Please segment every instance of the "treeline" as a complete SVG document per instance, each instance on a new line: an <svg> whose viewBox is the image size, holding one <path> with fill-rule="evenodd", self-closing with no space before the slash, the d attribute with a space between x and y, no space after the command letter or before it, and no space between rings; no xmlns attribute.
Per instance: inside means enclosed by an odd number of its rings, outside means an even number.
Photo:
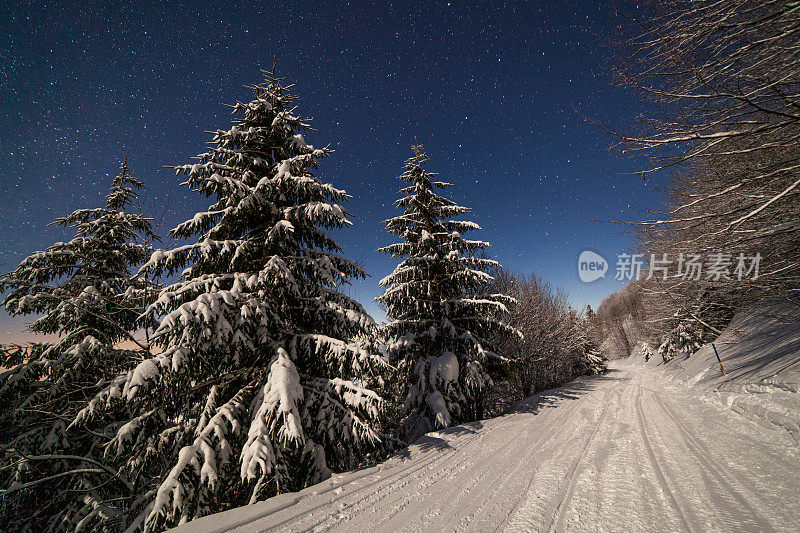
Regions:
<svg viewBox="0 0 800 533"><path fill-rule="evenodd" d="M624 152L648 157L652 163L641 175L670 171L674 176L666 187L667 203L648 220L634 225L638 239L637 251L651 264L640 280L605 300L597 311L606 335L608 354L627 355L643 343L657 349L666 360L679 353L690 353L717 336L739 308L768 298L800 303L800 77L800 12L792 2L739 0L672 0L642 5L618 65L622 82L655 102L657 112L645 119L642 131L635 135L618 135ZM665 260L670 261L668 275L664 275Z"/></svg>
<svg viewBox="0 0 800 533"><path fill-rule="evenodd" d="M559 386L579 376L604 372L606 363L600 353L597 339L595 314L589 306L580 312L573 310L568 303L566 294L561 289L555 289L535 275L517 276L501 269L494 273L493 290L512 296L515 301L509 308L509 320L523 335L498 338L494 340L499 352L505 354L511 359L511 363L497 380L496 386L490 393L489 407L492 413L498 413L513 403L541 391Z"/></svg>
<svg viewBox="0 0 800 533"><path fill-rule="evenodd" d="M58 341L0 348L0 402L0 520L8 530L160 530L205 515L303 488L339 472L377 461L425 432L497 414L512 400L603 368L585 331L588 322L565 305L565 299L534 278L511 277L483 253L487 243L463 236L481 228L458 217L469 211L439 193L451 184L436 180L419 145L405 165L397 215L385 224L399 241L381 250L399 259L398 267L380 283L386 290L378 299L390 321L380 326L341 289L366 272L344 256L328 230L350 226L344 192L313 174L330 150L306 143L309 124L297 115L295 98L274 72L253 88L253 100L233 105L234 126L214 131L208 150L175 170L186 186L211 199L211 206L171 230L169 236L182 244L165 249L139 202L143 185L124 161L102 207L78 210L55 222L75 232L74 238L33 254L0 280L4 308L12 315L38 315L30 331L58 335Z"/></svg>

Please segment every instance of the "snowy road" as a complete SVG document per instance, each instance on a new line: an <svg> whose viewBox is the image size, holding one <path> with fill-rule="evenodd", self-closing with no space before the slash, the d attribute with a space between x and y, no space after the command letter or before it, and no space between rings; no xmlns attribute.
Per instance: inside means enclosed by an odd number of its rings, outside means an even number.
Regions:
<svg viewBox="0 0 800 533"><path fill-rule="evenodd" d="M694 396L687 388L642 365L621 364L603 376L588 377L523 402L515 412L499 418L456 427L426 436L422 441L376 467L337 476L300 493L282 495L267 501L192 522L191 531L303 531L308 530L377 531L800 531L800 448L787 432L776 428L762 427L717 404Z"/></svg>

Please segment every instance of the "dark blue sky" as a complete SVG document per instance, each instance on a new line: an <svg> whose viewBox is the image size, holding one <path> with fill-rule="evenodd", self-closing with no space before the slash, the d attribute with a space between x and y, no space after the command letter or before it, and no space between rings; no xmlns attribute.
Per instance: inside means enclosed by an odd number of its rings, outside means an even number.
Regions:
<svg viewBox="0 0 800 533"><path fill-rule="evenodd" d="M613 173L631 164L607 150L611 140L573 110L624 127L641 111L633 95L611 85L609 42L617 37L623 20L608 2L397 2L333 4L318 2L94 2L20 6L0 2L0 136L3 148L0 160L0 270L8 271L29 253L69 236L44 224L77 208L99 206L124 153L159 205L169 199L165 231L209 204L207 200L178 186L179 180L165 165L184 164L204 149L208 130L227 127L231 118L223 104L252 97L243 85L260 81L259 68L269 68L277 56L279 73L296 85L301 116L310 117L318 131L306 136L313 145L331 145L337 152L321 166L318 175L354 195L346 207L354 213L354 227L338 235L347 255L363 264L372 277L350 289L380 319L381 313L369 301L380 292L377 281L391 271L396 261L373 250L392 241L380 222L393 215L402 164L415 137L431 156L430 168L455 185L451 198L473 208L472 218L485 229L474 235L492 243L491 253L514 272L534 272L568 291L573 304L594 304L621 285L613 280L614 256L633 242L620 226L595 221L599 219L631 219L658 200L653 184ZM584 285L576 274L577 255L586 248L603 254L611 265L607 279ZM25 321L0 314L0 341L18 336Z"/></svg>

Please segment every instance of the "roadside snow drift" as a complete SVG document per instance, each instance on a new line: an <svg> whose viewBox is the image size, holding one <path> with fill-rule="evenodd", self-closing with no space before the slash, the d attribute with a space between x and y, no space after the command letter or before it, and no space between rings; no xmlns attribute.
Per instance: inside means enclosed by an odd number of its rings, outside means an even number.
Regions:
<svg viewBox="0 0 800 533"><path fill-rule="evenodd" d="M698 390L706 392L740 414L766 425L777 425L788 431L800 442L800 307L784 303L776 303L769 305L762 305L739 313L714 343L716 347L727 375L722 374L711 344L706 345L689 357L676 358L665 365L657 354L646 365L661 367L672 377L687 384L695 394Z"/></svg>

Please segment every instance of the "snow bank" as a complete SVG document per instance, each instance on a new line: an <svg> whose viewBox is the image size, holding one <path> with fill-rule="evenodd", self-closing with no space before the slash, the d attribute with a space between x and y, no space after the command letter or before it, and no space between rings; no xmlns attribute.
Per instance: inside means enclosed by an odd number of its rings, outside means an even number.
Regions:
<svg viewBox="0 0 800 533"><path fill-rule="evenodd" d="M783 427L800 443L800 307L787 303L771 303L752 307L736 315L730 324L714 342L727 375L722 374L711 344L706 345L689 357L676 358L665 364L657 353L646 365L663 368L667 374L691 387L704 390L728 407L753 420Z"/></svg>

